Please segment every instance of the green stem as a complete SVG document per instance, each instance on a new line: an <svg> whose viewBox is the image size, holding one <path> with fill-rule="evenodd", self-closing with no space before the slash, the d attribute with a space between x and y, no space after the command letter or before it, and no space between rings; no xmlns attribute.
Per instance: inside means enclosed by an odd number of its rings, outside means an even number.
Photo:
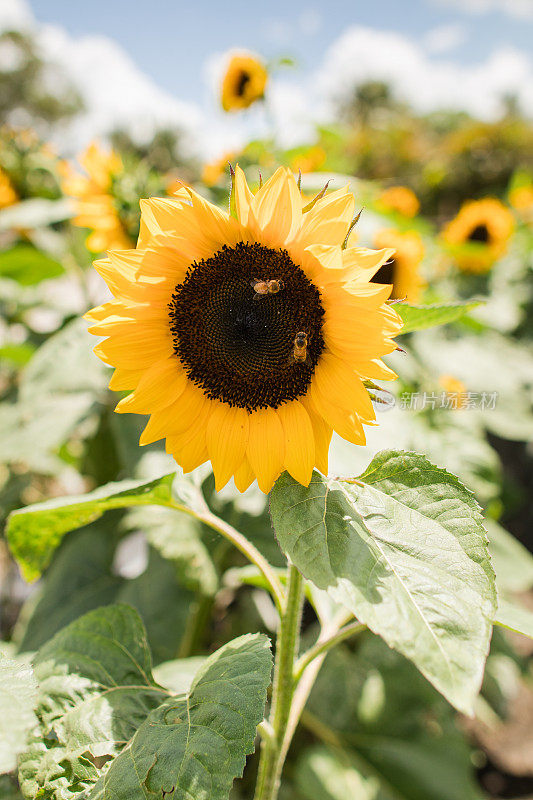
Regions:
<svg viewBox="0 0 533 800"><path fill-rule="evenodd" d="M325 639L319 639L313 647L312 647L297 660L295 667L295 682L298 683L308 665L316 658L337 644L352 636L366 629L366 625L357 621L347 625Z"/></svg>
<svg viewBox="0 0 533 800"><path fill-rule="evenodd" d="M234 545L250 562L256 565L266 579L275 602L279 613L282 613L285 597L283 589L274 569L252 543L236 529L214 514L206 507L205 511L196 511L173 501L162 504L193 517L215 530Z"/></svg>
<svg viewBox="0 0 533 800"><path fill-rule="evenodd" d="M255 800L276 800L278 793L283 766L290 741L287 734L295 685L293 674L295 658L298 653L304 589L302 576L292 564L289 569L286 602L281 617L277 643L270 723L273 733L272 737L263 739L255 797Z"/></svg>

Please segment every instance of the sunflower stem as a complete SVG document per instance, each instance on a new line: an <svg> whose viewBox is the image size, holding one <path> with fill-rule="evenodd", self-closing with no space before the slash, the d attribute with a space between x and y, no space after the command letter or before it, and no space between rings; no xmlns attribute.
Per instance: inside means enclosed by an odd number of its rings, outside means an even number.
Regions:
<svg viewBox="0 0 533 800"><path fill-rule="evenodd" d="M281 616L277 642L271 712L269 722L273 732L273 737L263 739L255 796L254 800L277 800L281 775L290 740L287 734L295 686L294 665L299 647L301 621L304 592L303 577L294 566L289 565L286 600Z"/></svg>
<svg viewBox="0 0 533 800"><path fill-rule="evenodd" d="M173 509L189 515L202 522L219 533L230 542L253 564L261 571L268 585L278 610L281 616L284 607L285 595L283 588L273 568L255 546L242 534L222 519L213 514L207 507L205 511L197 511L172 501L162 504Z"/></svg>

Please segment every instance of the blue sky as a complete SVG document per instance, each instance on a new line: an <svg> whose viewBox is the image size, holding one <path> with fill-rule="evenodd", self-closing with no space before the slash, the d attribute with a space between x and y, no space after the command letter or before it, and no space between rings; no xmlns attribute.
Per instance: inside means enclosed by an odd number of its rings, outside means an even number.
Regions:
<svg viewBox="0 0 533 800"><path fill-rule="evenodd" d="M160 86L183 100L193 100L203 91L205 63L212 54L237 46L255 50L268 58L286 54L295 56L302 71L308 72L340 34L350 25L362 25L402 33L414 39L423 38L429 31L445 26L456 31L456 44L448 45L444 57L460 63L471 64L483 60L498 47L509 46L528 52L531 48L533 12L528 13L529 0L363 0L340 0L314 4L300 0L272 0L267 4L241 0L225 3L212 0L152 0L148 3L134 3L129 0L93 0L89 3L80 3L69 0L29 0L34 13L40 22L60 25L72 35L102 34L111 37L121 44L140 68Z"/></svg>

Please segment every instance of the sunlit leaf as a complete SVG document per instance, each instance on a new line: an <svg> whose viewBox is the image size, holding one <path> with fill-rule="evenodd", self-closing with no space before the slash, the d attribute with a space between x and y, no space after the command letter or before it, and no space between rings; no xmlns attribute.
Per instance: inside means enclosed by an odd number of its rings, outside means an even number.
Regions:
<svg viewBox="0 0 533 800"><path fill-rule="evenodd" d="M278 542L304 576L352 611L354 615L415 663L422 673L459 709L470 714L481 682L495 608L494 577L478 504L456 477L432 465L420 454L386 451L377 455L360 479L327 479L315 472L308 488L301 486L285 472L274 486L271 497L271 512Z"/></svg>
<svg viewBox="0 0 533 800"><path fill-rule="evenodd" d="M433 327L453 322L459 319L473 309L480 305L480 301L450 304L439 304L424 306L419 306L406 303L399 303L394 306L395 310L399 313L404 323L401 334Z"/></svg>
<svg viewBox="0 0 533 800"><path fill-rule="evenodd" d="M170 501L173 475L167 475L150 482L128 481L107 484L85 495L56 498L26 507L12 513L8 520L6 531L11 550L17 559L27 580L32 580L38 577L48 564L53 553L66 533L98 519L107 510L139 505L150 505Z"/></svg>

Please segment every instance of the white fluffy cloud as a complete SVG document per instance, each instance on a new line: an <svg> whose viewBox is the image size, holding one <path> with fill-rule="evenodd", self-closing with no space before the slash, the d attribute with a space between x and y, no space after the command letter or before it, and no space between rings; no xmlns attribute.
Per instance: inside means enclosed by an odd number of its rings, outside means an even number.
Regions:
<svg viewBox="0 0 533 800"><path fill-rule="evenodd" d="M342 95L346 88L370 79L384 80L394 88L398 96L408 101L420 111L425 112L444 107L467 110L486 119L496 116L501 109L501 97L507 93L515 93L526 111L533 114L533 63L529 55L512 48L498 48L484 61L466 66L448 59L431 57L418 42L401 34L362 27L354 27L347 30L328 50L317 76L317 83L323 98L330 101Z"/></svg>

